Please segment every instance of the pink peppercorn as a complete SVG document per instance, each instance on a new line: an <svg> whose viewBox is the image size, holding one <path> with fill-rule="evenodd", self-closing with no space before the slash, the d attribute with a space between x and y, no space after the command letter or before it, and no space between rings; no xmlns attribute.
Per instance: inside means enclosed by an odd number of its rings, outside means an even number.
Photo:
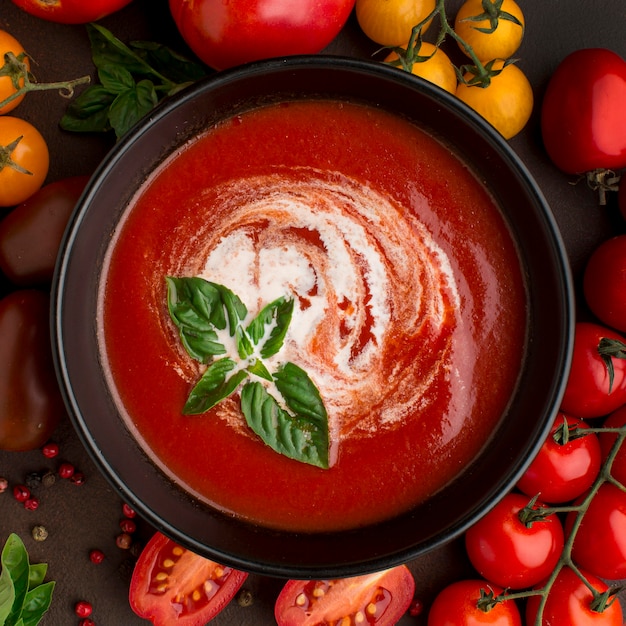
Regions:
<svg viewBox="0 0 626 626"><path fill-rule="evenodd" d="M78 471L75 471L71 477L69 479L71 483L78 486L83 485L86 479L85 476L82 472Z"/></svg>
<svg viewBox="0 0 626 626"><path fill-rule="evenodd" d="M103 551L98 549L92 549L89 553L89 558L92 563L97 564L98 564L102 563L105 558L105 555Z"/></svg>
<svg viewBox="0 0 626 626"><path fill-rule="evenodd" d="M137 515L135 511L131 506L126 503L124 503L122 507L122 509L123 515L127 518L133 518Z"/></svg>
<svg viewBox="0 0 626 626"><path fill-rule="evenodd" d="M79 621L79 626L95 626L95 622L92 619L88 618L84 618Z"/></svg>
<svg viewBox="0 0 626 626"><path fill-rule="evenodd" d="M75 604L74 609L75 613L78 617L85 618L90 616L93 610L92 606L89 602L85 601L80 601Z"/></svg>
<svg viewBox="0 0 626 626"><path fill-rule="evenodd" d="M68 479L74 475L75 471L75 467L71 463L65 462L60 465L58 469L58 473L61 478Z"/></svg>
<svg viewBox="0 0 626 626"><path fill-rule="evenodd" d="M119 524L121 529L124 533L133 534L136 530L136 523L131 519L122 519Z"/></svg>
<svg viewBox="0 0 626 626"><path fill-rule="evenodd" d="M38 498L37 498L33 496L30 497L24 501L24 508L28 510L36 510L39 506L39 502Z"/></svg>
<svg viewBox="0 0 626 626"><path fill-rule="evenodd" d="M59 453L59 445L54 442L47 442L42 448L42 452L44 456L48 458L52 458L56 457Z"/></svg>
<svg viewBox="0 0 626 626"><path fill-rule="evenodd" d="M15 499L20 502L24 502L30 498L31 494L30 489L26 485L18 484L13 487L13 494Z"/></svg>

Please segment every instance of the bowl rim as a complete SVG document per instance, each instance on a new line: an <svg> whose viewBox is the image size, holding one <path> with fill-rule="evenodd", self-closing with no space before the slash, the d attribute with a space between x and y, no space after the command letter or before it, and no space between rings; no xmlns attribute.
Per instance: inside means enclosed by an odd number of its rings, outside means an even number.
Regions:
<svg viewBox="0 0 626 626"><path fill-rule="evenodd" d="M565 248L557 223L541 190L523 162L506 140L485 120L451 94L406 72L374 61L321 54L257 61L215 74L199 81L159 105L133 129L118 141L93 174L71 216L61 246L52 284L51 328L54 364L63 396L74 427L96 466L124 500L156 529L201 555L247 571L288 578L342 577L383 569L412 560L458 537L499 501L517 481L539 449L550 428L563 394L573 346L574 314L573 282ZM488 494L467 511L466 515L438 534L428 538L419 544L372 551L366 558L351 556L341 563L326 562L312 565L281 555L250 560L246 553L246 544L239 551L215 546L181 532L177 522L165 519L119 476L107 453L93 437L91 428L73 384L66 351L66 339L71 329L67 327L66 314L69 310L68 279L71 258L87 214L103 186L114 174L122 159L156 126L203 94L215 92L254 77L322 70L333 70L402 84L404 89L414 91L463 119L508 166L539 208L560 283L557 299L562 315L560 345L555 364L560 376L551 382L547 408L529 437L525 454L512 464L505 479L498 480ZM256 538L288 536L303 540L303 533L287 533L250 527L244 523L247 545ZM393 520L375 525L373 532L393 532ZM356 529L339 535L347 537L364 529ZM326 535L322 534L312 543L321 545ZM228 524L239 524L229 519Z"/></svg>

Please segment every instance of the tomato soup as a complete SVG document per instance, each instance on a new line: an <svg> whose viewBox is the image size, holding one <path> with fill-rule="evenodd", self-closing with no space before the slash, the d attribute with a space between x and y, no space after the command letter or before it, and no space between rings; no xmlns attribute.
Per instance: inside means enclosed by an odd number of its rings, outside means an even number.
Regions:
<svg viewBox="0 0 626 626"><path fill-rule="evenodd" d="M516 245L498 206L471 170L445 145L414 124L373 107L354 103L319 100L287 102L260 107L220 122L176 152L150 176L128 206L108 249L100 292L99 333L102 357L121 416L154 462L186 491L221 511L267 527L310 532L352 528L380 521L411 509L457 477L488 442L515 388L522 361L527 329L526 288ZM294 299L293 315L281 349L272 359L293 362L305 370L318 389L328 415L330 467L323 469L278 454L251 431L242 415L238 391L201 415L183 415L185 400L207 366L189 357L168 312L166 276L203 278L231 289L254 314L281 295Z"/></svg>

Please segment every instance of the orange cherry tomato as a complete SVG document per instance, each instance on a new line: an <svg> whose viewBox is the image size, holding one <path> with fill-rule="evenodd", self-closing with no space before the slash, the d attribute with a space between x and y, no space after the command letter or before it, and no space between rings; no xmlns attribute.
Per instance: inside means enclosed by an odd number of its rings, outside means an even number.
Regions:
<svg viewBox="0 0 626 626"><path fill-rule="evenodd" d="M20 64L22 64L27 72L30 68L29 60L22 45L12 35L5 31L0 29L0 104L15 93L18 90L13 81L13 75L20 72ZM17 107L23 99L26 94L23 94L0 108L0 115L4 115ZM20 88L24 83L23 79L17 81ZM12 53L15 59L9 59L7 53Z"/></svg>

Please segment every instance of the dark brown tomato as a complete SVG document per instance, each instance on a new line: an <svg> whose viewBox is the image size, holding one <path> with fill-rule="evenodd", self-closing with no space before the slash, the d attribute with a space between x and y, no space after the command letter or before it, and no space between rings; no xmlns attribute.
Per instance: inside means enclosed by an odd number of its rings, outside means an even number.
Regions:
<svg viewBox="0 0 626 626"><path fill-rule="evenodd" d="M51 352L49 322L50 297L47 293L33 289L16 290L0 300L0 450L17 451L36 449L49 439L64 412L64 406L55 375Z"/></svg>
<svg viewBox="0 0 626 626"><path fill-rule="evenodd" d="M12 210L0 223L0 268L12 283L22 287L45 285L51 282L54 268L61 240L70 216L88 180L88 176L76 176L53 182L43 187L32 196Z"/></svg>

